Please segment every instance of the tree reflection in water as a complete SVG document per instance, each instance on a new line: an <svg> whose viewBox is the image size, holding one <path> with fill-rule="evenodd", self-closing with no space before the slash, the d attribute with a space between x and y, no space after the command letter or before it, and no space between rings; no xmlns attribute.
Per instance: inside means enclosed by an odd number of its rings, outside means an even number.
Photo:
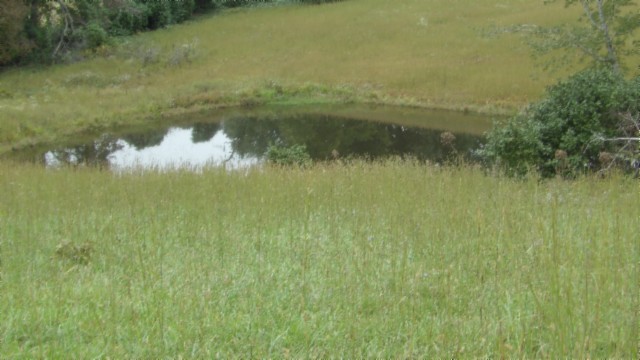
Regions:
<svg viewBox="0 0 640 360"><path fill-rule="evenodd" d="M224 163L230 156L242 159L262 159L270 145L290 146L304 145L314 161L330 160L339 157L377 159L391 156L410 157L421 161L442 162L459 155L468 157L470 150L479 147L482 136L460 132L454 134L444 130L406 126L397 124L358 120L314 114L291 116L285 118L267 117L245 117L229 119L222 122L199 122L189 126L181 125L180 129L188 129L191 135L184 146L197 147L198 151L213 151L214 145L206 146L217 140L218 154L209 155L219 163ZM172 127L166 126L149 131L116 136L104 135L91 142L49 151L41 157L47 165L65 164L110 167L114 154L124 151L142 151L146 149L177 145L175 139L168 141ZM181 152L181 148L161 150L164 154ZM137 166L155 166L141 163Z"/></svg>
<svg viewBox="0 0 640 360"><path fill-rule="evenodd" d="M121 149L123 146L118 139L108 135L103 135L90 143L62 149L53 150L44 154L46 164L66 165L79 166L77 165L92 166L102 168L110 168L110 158L113 153Z"/></svg>
<svg viewBox="0 0 640 360"><path fill-rule="evenodd" d="M391 156L412 157L423 161L428 160L436 162L442 162L455 153L464 154L477 147L482 139L481 136L462 133L455 134L455 138L449 144L441 141L442 130L402 126L395 124L386 124L366 121L335 118L318 115L310 117L275 120L267 120L256 118L244 118L224 123L223 129L226 135L231 139L234 150L240 155L261 157L271 144L286 146L300 144L305 145L312 159L317 160L325 160L332 159L336 153L348 157L366 157L372 159Z"/></svg>

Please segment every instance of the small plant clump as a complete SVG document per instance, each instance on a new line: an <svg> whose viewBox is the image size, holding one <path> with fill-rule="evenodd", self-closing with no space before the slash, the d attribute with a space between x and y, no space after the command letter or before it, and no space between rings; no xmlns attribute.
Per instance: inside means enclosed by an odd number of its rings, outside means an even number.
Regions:
<svg viewBox="0 0 640 360"><path fill-rule="evenodd" d="M272 145L267 149L266 156L268 163L281 166L289 166L308 167L313 163L305 145L300 145L296 144L288 147L280 145Z"/></svg>
<svg viewBox="0 0 640 360"><path fill-rule="evenodd" d="M68 240L65 240L57 245L54 253L56 258L59 260L68 262L74 265L87 265L90 261L93 250L91 243L76 244Z"/></svg>
<svg viewBox="0 0 640 360"><path fill-rule="evenodd" d="M197 39L195 39L191 42L185 43L177 46L173 46L168 58L167 63L170 66L177 66L181 65L185 63L190 63L193 59L195 55L196 50L198 43Z"/></svg>

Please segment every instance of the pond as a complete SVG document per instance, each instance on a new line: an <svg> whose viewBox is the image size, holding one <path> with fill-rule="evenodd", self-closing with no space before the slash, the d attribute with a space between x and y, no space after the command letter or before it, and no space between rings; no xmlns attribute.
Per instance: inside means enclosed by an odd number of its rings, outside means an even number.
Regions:
<svg viewBox="0 0 640 360"><path fill-rule="evenodd" d="M304 145L314 161L330 161L339 158L355 158L378 159L393 156L407 157L438 163L461 156L468 157L472 149L476 149L482 140L484 132L489 129L491 121L489 117L455 112L386 107L350 106L316 106L311 107L252 109L231 109L193 114L187 117L161 119L151 128L140 129L124 128L94 135L90 138L14 153L11 158L40 163L48 167L67 165L84 165L105 167L116 171L147 168L164 170L178 168L200 169L204 166L224 166L228 168L238 168L263 163L269 147L273 145L285 146Z"/></svg>

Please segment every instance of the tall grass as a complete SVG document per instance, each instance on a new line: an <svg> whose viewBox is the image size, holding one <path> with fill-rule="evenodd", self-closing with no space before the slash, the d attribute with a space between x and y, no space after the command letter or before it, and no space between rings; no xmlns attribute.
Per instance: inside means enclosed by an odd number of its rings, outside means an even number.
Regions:
<svg viewBox="0 0 640 360"><path fill-rule="evenodd" d="M478 170L438 168L392 161L375 164L324 165L305 170L258 169L230 172L212 168L199 175L187 172L114 174L86 169L54 171L30 166L0 165L0 358L117 358L270 358L304 357L391 358L510 357L632 358L638 355L640 260L638 236L640 190L637 181L615 176L604 180L587 178L573 182L489 178Z"/></svg>
<svg viewBox="0 0 640 360"><path fill-rule="evenodd" d="M319 6L294 5L271 8L241 9L208 16L177 26L128 38L121 44L101 49L88 61L42 69L17 69L0 73L0 153L12 146L54 138L83 129L146 121L162 112L178 112L193 108L280 102L367 102L495 112L513 111L539 96L546 85L553 83L560 74L549 75L535 68L526 45L516 36L486 37L485 30L495 25L504 26L522 23L555 24L573 21L577 15L557 5L545 6L540 2L479 0L471 2L444 0L405 0L401 2L382 0L352 0Z"/></svg>

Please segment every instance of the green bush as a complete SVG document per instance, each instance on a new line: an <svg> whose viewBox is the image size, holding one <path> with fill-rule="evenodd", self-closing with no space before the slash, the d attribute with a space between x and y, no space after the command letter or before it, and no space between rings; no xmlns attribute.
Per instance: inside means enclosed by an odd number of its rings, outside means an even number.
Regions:
<svg viewBox="0 0 640 360"><path fill-rule="evenodd" d="M82 48L86 48L91 49L98 47L108 42L109 38L109 34L107 32L99 23L92 21L83 28L78 31L76 35L80 44Z"/></svg>
<svg viewBox="0 0 640 360"><path fill-rule="evenodd" d="M547 177L560 173L565 176L574 176L579 173L595 170L603 166L598 156L604 152L616 153L616 142L606 142L602 139L619 136L621 129L622 114L627 113L637 114L640 110L640 82L638 78L629 81L619 74L603 69L590 69L579 73L560 83L549 88L544 99L532 105L522 113L495 127L487 136L487 144L478 152L490 164L498 166L511 175L521 175L533 169L538 171L542 176Z"/></svg>
<svg viewBox="0 0 640 360"><path fill-rule="evenodd" d="M278 145L271 145L267 150L266 155L268 163L283 166L296 166L305 167L311 164L312 160L307 150L305 145L294 145L289 147Z"/></svg>
<svg viewBox="0 0 640 360"><path fill-rule="evenodd" d="M148 28L152 30L164 27L172 23L172 15L170 6L168 2L162 1L145 1L145 5L147 6L148 10L148 15L147 19L148 23Z"/></svg>
<svg viewBox="0 0 640 360"><path fill-rule="evenodd" d="M236 7L257 5L271 3L287 3L289 2L294 3L317 4L335 2L342 1L344 0L211 0L215 8L216 7L224 7L231 8Z"/></svg>
<svg viewBox="0 0 640 360"><path fill-rule="evenodd" d="M196 4L195 0L182 0L178 1L169 1L168 3L170 8L171 14L171 18L174 23L178 23L183 22L189 19L192 15L196 8Z"/></svg>
<svg viewBox="0 0 640 360"><path fill-rule="evenodd" d="M300 3L304 3L317 4L327 3L343 1L344 0L299 0Z"/></svg>
<svg viewBox="0 0 640 360"><path fill-rule="evenodd" d="M148 26L148 22L149 10L145 4L137 2L131 1L115 5L109 10L109 20L110 22L109 33L114 36L128 35L145 30Z"/></svg>
<svg viewBox="0 0 640 360"><path fill-rule="evenodd" d="M271 2L273 1L269 1L243 0L212 0L212 1L215 5L215 7L227 7L231 8L234 7L238 7L250 5L258 3L262 3Z"/></svg>

